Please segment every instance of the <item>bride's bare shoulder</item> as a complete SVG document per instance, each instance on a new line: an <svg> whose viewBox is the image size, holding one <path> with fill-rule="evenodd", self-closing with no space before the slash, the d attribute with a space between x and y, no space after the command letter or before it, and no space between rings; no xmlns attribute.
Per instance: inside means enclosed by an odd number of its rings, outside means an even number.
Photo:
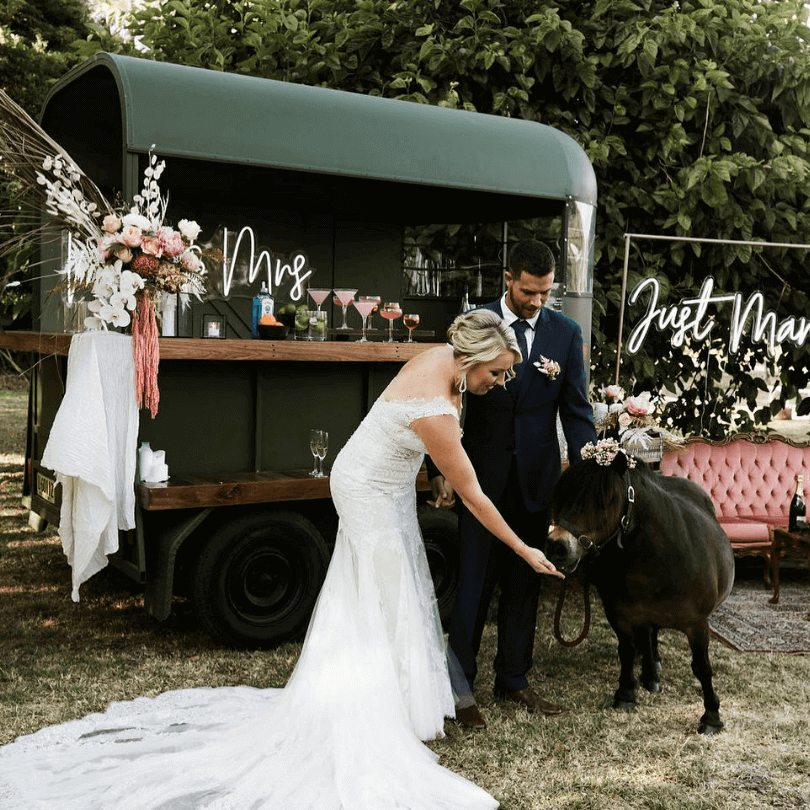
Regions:
<svg viewBox="0 0 810 810"><path fill-rule="evenodd" d="M451 393L454 377L454 366L451 346L439 346L424 351L406 363L386 389L384 395L386 399L431 399L437 396L447 397Z"/></svg>

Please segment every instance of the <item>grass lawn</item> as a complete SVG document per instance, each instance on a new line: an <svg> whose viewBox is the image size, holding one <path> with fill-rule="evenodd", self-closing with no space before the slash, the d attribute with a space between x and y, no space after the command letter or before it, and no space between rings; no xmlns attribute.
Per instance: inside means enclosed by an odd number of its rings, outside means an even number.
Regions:
<svg viewBox="0 0 810 810"><path fill-rule="evenodd" d="M695 734L703 706L699 687L691 672L685 638L669 631L661 635L665 690L659 696L640 691L637 711L628 715L609 708L618 673L616 642L597 604L590 634L582 645L568 649L557 644L550 633L556 582L547 587L538 630L532 683L539 693L564 705L566 713L556 718L532 717L518 707L494 702L491 693L494 626L487 625L478 698L489 725L485 732L467 733L448 721L446 739L430 744L448 767L477 782L502 802L503 810L622 810L717 810L810 807L810 657L738 653L713 640L710 648L726 731L710 739ZM0 391L0 744L43 726L104 709L109 702L188 686L245 684L259 687L284 685L301 647L292 643L270 652L224 650L198 629L188 606L178 599L171 620L161 624L145 615L141 590L110 568L83 585L81 603L71 603L69 570L55 532L34 533L20 502L25 434L26 392ZM563 631L569 639L579 633L581 607L571 599Z"/></svg>

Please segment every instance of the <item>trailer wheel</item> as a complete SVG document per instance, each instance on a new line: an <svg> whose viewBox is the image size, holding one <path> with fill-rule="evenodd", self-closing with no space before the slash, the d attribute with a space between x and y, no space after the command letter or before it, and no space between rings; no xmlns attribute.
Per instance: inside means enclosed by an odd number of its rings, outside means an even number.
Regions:
<svg viewBox="0 0 810 810"><path fill-rule="evenodd" d="M459 550L460 546L457 515L450 510L440 509L423 504L418 507L418 519L424 542L428 561L435 588L439 611L443 625L448 623L456 601L459 582Z"/></svg>
<svg viewBox="0 0 810 810"><path fill-rule="evenodd" d="M295 512L272 512L244 514L217 529L201 550L196 563L193 585L193 600L200 622L216 639L229 646L262 648L274 646L299 637L304 634L329 564L327 547L320 533L310 522Z"/></svg>

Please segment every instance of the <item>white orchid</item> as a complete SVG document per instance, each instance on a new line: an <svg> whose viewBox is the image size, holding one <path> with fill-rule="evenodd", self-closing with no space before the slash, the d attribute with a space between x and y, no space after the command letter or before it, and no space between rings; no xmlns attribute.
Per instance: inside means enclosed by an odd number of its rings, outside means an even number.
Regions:
<svg viewBox="0 0 810 810"><path fill-rule="evenodd" d="M144 288L145 282L143 278L138 274L129 270L122 270L120 274L119 283L119 288L122 294L128 296L133 295L138 291Z"/></svg>

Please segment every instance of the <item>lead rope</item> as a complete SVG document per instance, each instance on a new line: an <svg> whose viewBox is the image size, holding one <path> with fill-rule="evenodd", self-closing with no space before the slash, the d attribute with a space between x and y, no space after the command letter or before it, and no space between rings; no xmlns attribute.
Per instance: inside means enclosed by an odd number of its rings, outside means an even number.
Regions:
<svg viewBox="0 0 810 810"><path fill-rule="evenodd" d="M560 626L560 622L563 605L568 588L569 580L564 580L561 587L554 616L553 630L555 639L562 645L568 647L573 647L579 645L587 636L589 631L591 618L589 592L589 582L586 577L583 582L584 618L582 633L575 639L571 641L565 640L562 636Z"/></svg>

